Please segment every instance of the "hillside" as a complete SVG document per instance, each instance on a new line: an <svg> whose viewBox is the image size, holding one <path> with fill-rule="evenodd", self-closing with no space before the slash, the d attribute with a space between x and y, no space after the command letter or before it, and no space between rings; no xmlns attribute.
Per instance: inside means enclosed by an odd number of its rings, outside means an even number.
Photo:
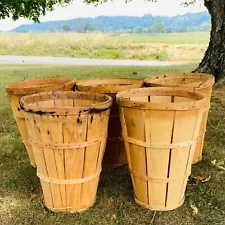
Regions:
<svg viewBox="0 0 225 225"><path fill-rule="evenodd" d="M84 33L90 31L118 32L137 33L161 33L182 32L205 31L210 31L210 15L206 12L192 13L188 13L183 15L179 15L171 17L165 16L152 16L151 14L145 15L141 17L131 16L100 16L93 18L78 18L69 20L51 21L47 22L35 23L27 25L22 25L12 30L12 32L65 32L72 31Z"/></svg>

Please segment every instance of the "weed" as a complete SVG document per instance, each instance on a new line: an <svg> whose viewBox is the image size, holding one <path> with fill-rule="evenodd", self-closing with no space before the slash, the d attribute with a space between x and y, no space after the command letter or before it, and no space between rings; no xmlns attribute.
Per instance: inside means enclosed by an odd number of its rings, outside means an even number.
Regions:
<svg viewBox="0 0 225 225"><path fill-rule="evenodd" d="M168 54L165 50L161 50L161 51L152 52L151 55L155 60L165 61L170 59L169 58Z"/></svg>

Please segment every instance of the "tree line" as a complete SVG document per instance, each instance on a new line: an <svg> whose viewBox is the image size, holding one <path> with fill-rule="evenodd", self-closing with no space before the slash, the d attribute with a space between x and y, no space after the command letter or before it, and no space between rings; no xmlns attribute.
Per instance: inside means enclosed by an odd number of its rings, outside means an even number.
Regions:
<svg viewBox="0 0 225 225"><path fill-rule="evenodd" d="M70 20L56 21L28 24L30 25L22 25L12 30L12 31L17 32L78 32L83 33L96 31L109 32L141 33L162 33L183 32L210 31L210 15L206 12L202 12L198 13L188 13L183 15L179 15L171 17L165 16L152 16L151 14L145 15L141 17L131 16L100 16L93 18L78 18Z"/></svg>

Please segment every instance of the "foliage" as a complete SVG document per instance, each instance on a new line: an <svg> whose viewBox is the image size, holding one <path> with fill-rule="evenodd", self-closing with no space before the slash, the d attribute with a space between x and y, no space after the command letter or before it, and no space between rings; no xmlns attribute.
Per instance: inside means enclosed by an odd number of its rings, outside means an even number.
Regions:
<svg viewBox="0 0 225 225"><path fill-rule="evenodd" d="M118 32L122 30L127 33L143 33L162 32L170 33L174 32L199 31L209 31L210 27L204 25L209 22L210 16L207 12L200 12L198 13L188 13L183 15L179 15L171 17L163 16L152 16L151 14L145 15L141 17L129 16L99 16L95 18L78 18L70 20L62 21L53 21L40 23L38 24L36 23L28 25L22 25L14 29L13 31L18 32L48 32L50 26L56 28L59 32L63 32L63 26L65 23L69 25L72 31L80 32L83 33L89 31L101 30L107 32Z"/></svg>
<svg viewBox="0 0 225 225"><path fill-rule="evenodd" d="M97 26L91 23L85 23L84 26L84 32L92 32L97 30L98 29Z"/></svg>
<svg viewBox="0 0 225 225"><path fill-rule="evenodd" d="M56 33L58 31L53 27L49 27L49 32L52 33Z"/></svg>
<svg viewBox="0 0 225 225"><path fill-rule="evenodd" d="M158 51L151 53L151 56L155 58L154 59L162 61L169 60L169 58L168 53L164 50L160 50L162 51Z"/></svg>
<svg viewBox="0 0 225 225"><path fill-rule="evenodd" d="M13 20L16 20L22 17L34 20L36 22L38 22L41 15L45 15L47 11L51 11L54 9L54 5L61 5L70 3L73 0L39 0L41 1L33 0L22 0L18 1L12 0L2 0L4 1L0 1L0 19L4 19L8 17L12 17Z"/></svg>
<svg viewBox="0 0 225 225"><path fill-rule="evenodd" d="M164 33L166 29L165 30L165 26L163 22L158 22L152 25L152 31L158 33Z"/></svg>
<svg viewBox="0 0 225 225"><path fill-rule="evenodd" d="M62 28L63 30L63 31L67 32L71 31L70 25L68 23L64 23Z"/></svg>

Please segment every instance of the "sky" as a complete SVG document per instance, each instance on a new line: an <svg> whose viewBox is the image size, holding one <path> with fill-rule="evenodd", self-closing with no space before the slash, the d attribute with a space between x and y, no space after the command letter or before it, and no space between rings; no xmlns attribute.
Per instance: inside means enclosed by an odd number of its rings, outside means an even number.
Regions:
<svg viewBox="0 0 225 225"><path fill-rule="evenodd" d="M146 0L134 0L126 5L125 0L115 0L112 2L110 1L104 4L100 5L96 7L83 3L83 0L74 0L73 3L67 6L56 6L54 11L48 13L40 18L40 22L48 21L61 20L74 19L72 18L85 17L108 16L117 16L121 15L132 16L142 16L146 14L170 16L174 16L178 14L184 14L188 12L199 12L207 10L204 6L204 0L200 0L193 6L186 7L179 5L183 0L159 0L155 3L149 2L144 1ZM10 19L0 20L0 30L6 31L14 28L20 25L25 24L33 23L34 22L22 18L17 21L14 21Z"/></svg>

